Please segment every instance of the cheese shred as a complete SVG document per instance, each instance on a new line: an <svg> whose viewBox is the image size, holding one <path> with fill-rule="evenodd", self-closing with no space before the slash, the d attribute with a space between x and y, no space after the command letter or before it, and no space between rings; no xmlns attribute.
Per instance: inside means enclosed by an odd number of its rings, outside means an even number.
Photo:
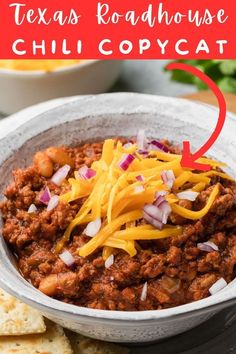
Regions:
<svg viewBox="0 0 236 354"><path fill-rule="evenodd" d="M63 236L56 245L55 251L60 252L71 237L73 230L79 226L85 228L88 223L100 218L102 225L98 233L78 250L78 254L82 257L86 257L101 248L104 261L120 250L127 252L132 258L140 248L138 240L154 240L182 235L183 230L181 226L175 226L168 223L160 230L149 224L143 224L143 209L146 204L154 204L159 192L162 196L172 212L190 220L198 220L205 216L211 209L219 193L219 186L215 185L201 210L190 210L179 205L178 193L191 190L199 193L207 188L211 182L211 178L216 177L231 180L233 179L223 172L219 172L219 168L225 164L204 157L199 159L198 163L209 164L212 169L205 173L199 173L190 169L181 168L181 155L157 151L151 151L146 154L141 154L137 145L133 143L124 145L119 141L108 139L104 142L100 160L93 162L91 167L95 172L95 176L89 180L80 178L79 173L75 172L75 178L68 178L68 191L60 196L60 202L70 203L80 200L84 201L79 211L68 227ZM163 180L163 171L170 171L175 180L170 185Z"/></svg>

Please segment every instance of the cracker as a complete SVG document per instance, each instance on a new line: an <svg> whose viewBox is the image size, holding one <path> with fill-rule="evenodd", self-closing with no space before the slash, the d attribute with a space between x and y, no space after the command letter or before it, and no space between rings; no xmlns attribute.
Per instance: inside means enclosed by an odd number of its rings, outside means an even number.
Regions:
<svg viewBox="0 0 236 354"><path fill-rule="evenodd" d="M63 330L60 326L55 324L50 321L46 320L47 329L45 333L41 334L19 336L5 337L0 337L0 353L3 354L65 354L73 354L73 353L68 340L65 335Z"/></svg>
<svg viewBox="0 0 236 354"><path fill-rule="evenodd" d="M40 333L45 332L46 328L44 322L43 316L36 310L23 303L12 296L6 293L4 290L0 289L0 336L13 335L21 335L33 333Z"/></svg>
<svg viewBox="0 0 236 354"><path fill-rule="evenodd" d="M88 338L76 333L67 331L67 335L70 340L73 350L75 354L127 354L129 353L129 349L124 347L119 346L115 344Z"/></svg>

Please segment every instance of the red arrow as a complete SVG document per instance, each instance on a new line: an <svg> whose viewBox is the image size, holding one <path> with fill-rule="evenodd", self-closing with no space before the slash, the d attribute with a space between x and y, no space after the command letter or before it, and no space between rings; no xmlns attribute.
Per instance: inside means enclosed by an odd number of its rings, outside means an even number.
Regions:
<svg viewBox="0 0 236 354"><path fill-rule="evenodd" d="M207 171L211 169L210 165L202 164L195 161L203 156L210 148L214 143L218 137L222 130L226 119L226 103L223 95L221 91L218 87L213 80L211 80L208 76L198 69L192 66L182 63L169 63L166 68L168 70L182 70L190 73L194 75L200 79L212 90L216 97L218 101L219 111L218 121L214 131L210 137L204 145L195 153L191 153L190 148L190 141L183 141L183 149L181 163L182 167Z"/></svg>

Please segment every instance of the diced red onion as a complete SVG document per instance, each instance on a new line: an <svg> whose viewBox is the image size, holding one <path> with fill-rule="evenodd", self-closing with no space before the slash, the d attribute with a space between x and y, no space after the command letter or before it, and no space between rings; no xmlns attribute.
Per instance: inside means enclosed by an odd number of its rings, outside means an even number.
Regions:
<svg viewBox="0 0 236 354"><path fill-rule="evenodd" d="M49 202L51 198L51 196L50 191L48 187L46 187L43 192L40 196L39 199L43 204L47 205Z"/></svg>
<svg viewBox="0 0 236 354"><path fill-rule="evenodd" d="M166 201L162 202L159 206L159 208L162 212L162 222L163 224L167 224L168 218L171 213L172 210L168 202Z"/></svg>
<svg viewBox="0 0 236 354"><path fill-rule="evenodd" d="M145 220L146 221L150 224L156 228L160 230L163 228L163 223L160 221L154 218L148 214L144 211L143 212L143 216Z"/></svg>
<svg viewBox="0 0 236 354"><path fill-rule="evenodd" d="M75 260L73 256L68 250L64 250L60 255L59 253L59 258L69 267L73 265L75 262Z"/></svg>
<svg viewBox="0 0 236 354"><path fill-rule="evenodd" d="M163 215L162 211L156 206L152 204L146 204L143 208L143 215L145 220L152 225L158 229L162 229L163 225L162 221Z"/></svg>
<svg viewBox="0 0 236 354"><path fill-rule="evenodd" d="M221 278L215 282L210 288L209 291L211 295L214 295L215 294L227 286L227 283L224 278Z"/></svg>
<svg viewBox="0 0 236 354"><path fill-rule="evenodd" d="M97 219L89 223L88 224L84 231L84 234L90 237L94 237L99 231L101 227L101 220L102 219L98 218Z"/></svg>
<svg viewBox="0 0 236 354"><path fill-rule="evenodd" d="M145 301L147 298L148 283L146 281L144 285L145 286L143 286L140 298L141 301Z"/></svg>
<svg viewBox="0 0 236 354"><path fill-rule="evenodd" d="M138 153L144 157L145 159L149 154L150 153L146 150L139 149L138 152Z"/></svg>
<svg viewBox="0 0 236 354"><path fill-rule="evenodd" d="M164 171L161 173L161 177L164 183L167 185L168 181L167 174L166 176L166 171Z"/></svg>
<svg viewBox="0 0 236 354"><path fill-rule="evenodd" d="M140 182L144 181L144 177L141 175L137 176L136 175L136 180L138 181L142 181Z"/></svg>
<svg viewBox="0 0 236 354"><path fill-rule="evenodd" d="M190 190L186 190L188 191L182 191L184 192L177 193L177 197L180 199L182 199L190 201L195 201L197 198L199 194L199 192L197 192Z"/></svg>
<svg viewBox="0 0 236 354"><path fill-rule="evenodd" d="M151 216L156 219L160 221L162 220L162 213L158 207L152 204L146 204L144 207L144 211Z"/></svg>
<svg viewBox="0 0 236 354"><path fill-rule="evenodd" d="M147 156L149 153L149 151L154 150L154 151L158 150L160 151L169 152L169 149L163 144L157 140L153 140L150 142L149 143L146 137L145 132L144 130L139 130L136 141L137 145L139 148L138 153L142 155Z"/></svg>
<svg viewBox="0 0 236 354"><path fill-rule="evenodd" d="M37 211L37 207L33 204L32 203L28 209L28 212L29 214L34 213L38 212Z"/></svg>
<svg viewBox="0 0 236 354"><path fill-rule="evenodd" d="M161 220L163 224L166 224L169 216L172 210L169 204L164 197L165 196L160 195L159 192L157 193L156 194L157 197L153 204L157 207L159 208L159 209L162 213L162 220Z"/></svg>
<svg viewBox="0 0 236 354"><path fill-rule="evenodd" d="M169 179L173 179L175 182L175 176L173 170L167 170L166 172L167 176Z"/></svg>
<svg viewBox="0 0 236 354"><path fill-rule="evenodd" d="M47 206L47 211L51 211L58 205L59 201L59 197L55 195L54 196L53 195L49 201L48 205Z"/></svg>
<svg viewBox="0 0 236 354"><path fill-rule="evenodd" d="M135 194L139 194L143 192L145 190L144 186L140 185L139 186L135 186L134 189L135 190Z"/></svg>
<svg viewBox="0 0 236 354"><path fill-rule="evenodd" d="M168 151L169 153L169 149L163 144L157 140L152 140L149 144L149 150L157 151L156 150L162 151L167 153Z"/></svg>
<svg viewBox="0 0 236 354"><path fill-rule="evenodd" d="M126 171L135 158L133 155L129 154L124 154L118 164L118 165L122 170Z"/></svg>
<svg viewBox="0 0 236 354"><path fill-rule="evenodd" d="M158 198L160 196L164 196L168 194L169 194L168 191L163 190L161 191L156 192L156 198Z"/></svg>
<svg viewBox="0 0 236 354"><path fill-rule="evenodd" d="M96 171L90 168L89 168L85 165L86 166L82 166L78 171L78 176L83 179L86 180L93 178L96 174Z"/></svg>
<svg viewBox="0 0 236 354"><path fill-rule="evenodd" d="M56 173L52 176L51 181L58 186L60 186L62 183L66 178L71 168L69 165L64 165L64 166L58 169Z"/></svg>
<svg viewBox="0 0 236 354"><path fill-rule="evenodd" d="M162 196L161 195L157 196L157 197L153 204L158 207L164 202L166 202L165 198Z"/></svg>
<svg viewBox="0 0 236 354"><path fill-rule="evenodd" d="M114 255L112 254L106 259L105 264L105 268L107 268L107 269L111 267L113 265L114 261Z"/></svg>
<svg viewBox="0 0 236 354"><path fill-rule="evenodd" d="M139 130L137 135L136 142L136 143L140 150L146 150L147 145L147 141L145 133L145 130Z"/></svg>
<svg viewBox="0 0 236 354"><path fill-rule="evenodd" d="M132 147L133 144L130 142L129 142L125 144L124 143L123 148L128 149L131 147Z"/></svg>
<svg viewBox="0 0 236 354"><path fill-rule="evenodd" d="M173 186L175 180L175 176L173 171L171 170L165 170L167 171L162 171L161 176L162 179L165 185L171 189Z"/></svg>
<svg viewBox="0 0 236 354"><path fill-rule="evenodd" d="M198 243L197 246L201 251L210 252L215 251L219 251L219 250L218 246L214 243L210 241L209 241L202 243Z"/></svg>

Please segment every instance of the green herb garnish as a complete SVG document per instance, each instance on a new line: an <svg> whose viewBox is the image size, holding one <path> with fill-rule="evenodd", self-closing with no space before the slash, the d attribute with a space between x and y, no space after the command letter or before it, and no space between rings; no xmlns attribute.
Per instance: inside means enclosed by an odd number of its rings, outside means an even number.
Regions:
<svg viewBox="0 0 236 354"><path fill-rule="evenodd" d="M182 62L196 67L201 70L216 82L220 89L224 92L236 93L236 60L179 60L176 62ZM204 90L208 87L200 80L187 72L181 71L176 70L171 73L171 78L172 80L188 84L194 84L200 90Z"/></svg>

